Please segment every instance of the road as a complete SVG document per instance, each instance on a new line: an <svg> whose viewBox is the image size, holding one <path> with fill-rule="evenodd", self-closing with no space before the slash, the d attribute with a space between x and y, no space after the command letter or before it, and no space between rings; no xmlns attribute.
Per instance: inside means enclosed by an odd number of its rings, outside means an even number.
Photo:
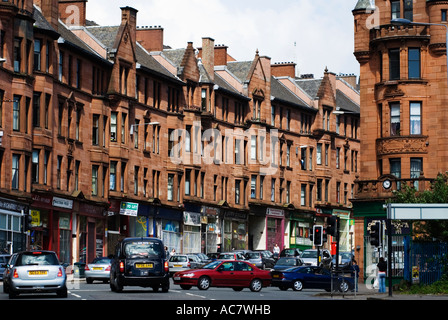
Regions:
<svg viewBox="0 0 448 320"><path fill-rule="evenodd" d="M57 298L56 294L29 294L19 295L18 300L83 300L92 301L110 300L131 301L146 300L209 301L223 300L228 301L270 301L313 300L332 299L327 296L323 297L316 294L324 292L323 290L304 290L300 292L295 292L290 289L286 291L282 291L275 287L271 287L263 288L259 293L253 292L247 289L237 292L230 288L211 288L205 291L200 290L194 287L189 290L183 290L177 285L171 284L169 293L155 292L150 288L130 287L125 287L122 293L116 293L111 291L109 285L101 282L96 282L89 284L83 281L76 280L68 285L69 290L68 299L63 299ZM2 285L0 282L0 300L9 300L8 295L3 293Z"/></svg>

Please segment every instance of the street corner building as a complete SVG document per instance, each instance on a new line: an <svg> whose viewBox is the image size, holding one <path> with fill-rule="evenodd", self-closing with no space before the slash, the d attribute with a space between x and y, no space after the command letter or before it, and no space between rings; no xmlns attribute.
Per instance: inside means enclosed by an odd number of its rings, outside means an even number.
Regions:
<svg viewBox="0 0 448 320"><path fill-rule="evenodd" d="M187 41L184 48L172 48L164 43L164 29L160 26L137 26L139 11L131 7L115 8L121 11L121 20L106 27L86 19L87 0L0 1L0 242L1 250L13 253L26 248L54 250L63 263L90 262L94 257L112 255L116 243L123 237L159 237L170 250L187 253L200 252L208 253L236 249L271 249L275 246L305 249L313 246L309 236L314 224L324 225L330 216L340 217L341 251L352 251L354 244L352 205L356 179L360 172L360 97L356 75L337 75L325 69L322 76L297 75L294 62L271 63L271 59L254 49L252 61L238 61L231 56L229 47L205 35L198 47ZM326 245L331 250L335 243L330 236Z"/></svg>
<svg viewBox="0 0 448 320"><path fill-rule="evenodd" d="M353 198L357 255L364 278L374 273L378 258L385 253L370 244L370 233L373 226L380 222L384 224L386 217L386 210L382 207L390 199L394 197L393 192L401 189L406 185L415 187L417 191L427 190L438 174L447 171L448 155L448 135L446 123L448 115L447 42L446 34L448 5L447 1L427 0L405 1L372 1L358 0L353 11L355 48L354 54L360 64L360 98L361 112L360 117L361 137L360 173L356 185L355 197ZM411 279L408 255L411 227L408 222L403 221L394 225L392 232L394 254L391 273L395 280Z"/></svg>

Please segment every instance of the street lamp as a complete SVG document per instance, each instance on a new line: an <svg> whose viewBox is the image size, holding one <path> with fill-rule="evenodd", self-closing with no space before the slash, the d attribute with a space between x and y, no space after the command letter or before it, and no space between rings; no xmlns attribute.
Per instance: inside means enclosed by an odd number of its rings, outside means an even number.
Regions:
<svg viewBox="0 0 448 320"><path fill-rule="evenodd" d="M401 18L395 18L390 21L391 24L395 26L441 26L445 28L446 30L446 46L447 66L447 82L448 80L448 27L446 24L432 23L414 22L407 19Z"/></svg>
<svg viewBox="0 0 448 320"><path fill-rule="evenodd" d="M148 125L158 125L161 123L157 122L149 122L151 123L136 124L132 124L130 130L130 135L133 135L134 133L134 128L135 126Z"/></svg>

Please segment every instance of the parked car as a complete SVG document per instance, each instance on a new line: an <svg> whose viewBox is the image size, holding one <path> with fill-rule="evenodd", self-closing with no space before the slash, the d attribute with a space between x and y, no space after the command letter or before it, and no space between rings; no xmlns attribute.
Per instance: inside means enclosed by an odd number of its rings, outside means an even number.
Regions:
<svg viewBox="0 0 448 320"><path fill-rule="evenodd" d="M12 255L6 254L1 254L0 257L0 281L3 281L3 273L4 273L6 269L6 265L7 265L9 260L11 256Z"/></svg>
<svg viewBox="0 0 448 320"><path fill-rule="evenodd" d="M301 254L302 253L300 249L296 248L284 248L280 253L279 257L299 257Z"/></svg>
<svg viewBox="0 0 448 320"><path fill-rule="evenodd" d="M199 258L199 257L193 254L178 254L170 257L169 262L169 271L170 275L172 275L176 272L181 271L192 269L200 268L204 265Z"/></svg>
<svg viewBox="0 0 448 320"><path fill-rule="evenodd" d="M307 249L302 252L302 253L300 257L306 266L317 266L317 249ZM324 266L327 268L331 268L332 264L332 258L330 253L329 250L325 249L320 249L320 255L321 257L319 266Z"/></svg>
<svg viewBox="0 0 448 320"><path fill-rule="evenodd" d="M193 253L191 254L196 255L198 256L200 260L204 265L209 263L212 262L211 258L209 258L206 254L202 253Z"/></svg>
<svg viewBox="0 0 448 320"><path fill-rule="evenodd" d="M245 256L247 261L264 270L267 268L272 268L275 264L275 259L270 257L263 251L253 251L251 252L247 252Z"/></svg>
<svg viewBox="0 0 448 320"><path fill-rule="evenodd" d="M339 252L339 268L342 269L350 269L352 264L352 260L354 259L354 255L350 252ZM336 266L336 256L334 256L332 260L333 266Z"/></svg>
<svg viewBox="0 0 448 320"><path fill-rule="evenodd" d="M7 266L8 271L6 275L8 279L4 284L4 292L9 293L9 298L12 299L23 293L56 293L60 297L67 298L66 274L63 266L61 266L55 252L49 251L25 251L17 254L14 258L14 265Z"/></svg>
<svg viewBox="0 0 448 320"><path fill-rule="evenodd" d="M286 290L291 287L295 291L300 291L303 289L323 289L327 291L338 290L342 292L346 292L354 288L354 283L353 278L349 277L336 276L332 276L329 270L324 268L313 266L302 266L300 267L292 268L281 271L271 271L272 279L271 286L278 287L282 290Z"/></svg>
<svg viewBox="0 0 448 320"><path fill-rule="evenodd" d="M273 268L273 270L277 271L284 270L290 268L301 266L303 265L303 262L301 258L297 257L283 257L279 258Z"/></svg>
<svg viewBox="0 0 448 320"><path fill-rule="evenodd" d="M8 293L9 279L8 275L9 275L10 272L15 264L16 259L18 254L16 253L14 253L10 258L6 265L5 264L5 269L3 273L3 291L4 293Z"/></svg>
<svg viewBox="0 0 448 320"><path fill-rule="evenodd" d="M240 291L244 288L250 288L251 291L256 292L260 291L264 287L269 286L271 281L270 271L262 270L245 261L232 261L226 260L222 261L218 260L206 265L200 269L184 271L175 273L173 277L174 284L179 285L183 289L187 290L196 285L201 290L206 290L212 287L231 287L236 291Z"/></svg>
<svg viewBox="0 0 448 320"><path fill-rule="evenodd" d="M99 257L94 259L91 263L85 265L85 272L86 282L89 284L93 283L94 280L100 280L106 283L110 280L111 259L107 257Z"/></svg>
<svg viewBox="0 0 448 320"><path fill-rule="evenodd" d="M212 262L218 259L218 258L220 254L221 253L208 253L207 255L211 261Z"/></svg>
<svg viewBox="0 0 448 320"><path fill-rule="evenodd" d="M110 287L113 292L121 292L125 286L129 286L152 287L155 292L161 287L163 292L168 292L170 284L169 277L169 265L166 256L163 243L160 239L154 238L126 238L118 243L115 250L115 254L111 264L110 277Z"/></svg>
<svg viewBox="0 0 448 320"><path fill-rule="evenodd" d="M246 257L242 254L244 253L237 251L239 252L228 252L220 253L217 259L218 260L246 260Z"/></svg>

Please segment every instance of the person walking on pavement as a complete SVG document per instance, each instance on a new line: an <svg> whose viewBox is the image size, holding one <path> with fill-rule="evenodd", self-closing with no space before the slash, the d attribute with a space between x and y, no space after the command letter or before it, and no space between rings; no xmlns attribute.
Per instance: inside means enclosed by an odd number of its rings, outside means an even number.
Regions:
<svg viewBox="0 0 448 320"><path fill-rule="evenodd" d="M358 288L359 274L360 270L355 259L353 259L352 262L352 268L354 276L355 288L356 292L358 292Z"/></svg>
<svg viewBox="0 0 448 320"><path fill-rule="evenodd" d="M273 251L273 254L275 259L279 258L280 250L280 249L278 245L279 244L275 244Z"/></svg>
<svg viewBox="0 0 448 320"><path fill-rule="evenodd" d="M377 265L378 271L379 289L379 293L385 293L386 291L386 282L387 264L382 256L379 260L379 262Z"/></svg>

